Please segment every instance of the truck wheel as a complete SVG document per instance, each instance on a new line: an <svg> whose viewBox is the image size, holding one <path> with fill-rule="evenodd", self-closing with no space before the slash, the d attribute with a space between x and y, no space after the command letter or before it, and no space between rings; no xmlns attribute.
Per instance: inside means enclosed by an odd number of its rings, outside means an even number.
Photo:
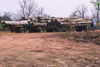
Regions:
<svg viewBox="0 0 100 67"><path fill-rule="evenodd" d="M44 32L43 30L44 33L47 32L46 28L43 28Z"/></svg>
<svg viewBox="0 0 100 67"><path fill-rule="evenodd" d="M43 33L44 31L45 30L41 27L38 28L39 32Z"/></svg>
<svg viewBox="0 0 100 67"><path fill-rule="evenodd" d="M20 28L20 32L23 33L24 33L24 28Z"/></svg>
<svg viewBox="0 0 100 67"><path fill-rule="evenodd" d="M27 28L24 28L24 33L28 33L29 32Z"/></svg>

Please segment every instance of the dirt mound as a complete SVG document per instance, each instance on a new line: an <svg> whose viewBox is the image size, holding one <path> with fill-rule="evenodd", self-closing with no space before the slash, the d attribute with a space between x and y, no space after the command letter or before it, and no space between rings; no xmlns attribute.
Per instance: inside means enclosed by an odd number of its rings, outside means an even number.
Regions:
<svg viewBox="0 0 100 67"><path fill-rule="evenodd" d="M73 40L79 42L84 42L85 43L90 42L94 43L98 45L100 45L100 31L98 30L94 31L92 31L84 32L85 31L79 32L68 32L60 34L57 34L57 36L59 36L63 38L67 38L69 40Z"/></svg>
<svg viewBox="0 0 100 67"><path fill-rule="evenodd" d="M100 45L100 31L91 31L87 32L84 32L76 33L72 35L74 37L74 41L75 40L78 42L92 42L96 44Z"/></svg>

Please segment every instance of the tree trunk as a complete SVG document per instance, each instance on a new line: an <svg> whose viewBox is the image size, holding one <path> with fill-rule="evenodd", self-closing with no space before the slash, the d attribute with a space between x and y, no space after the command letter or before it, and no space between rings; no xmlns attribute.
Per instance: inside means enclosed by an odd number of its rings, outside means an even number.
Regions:
<svg viewBox="0 0 100 67"><path fill-rule="evenodd" d="M99 22L99 6L98 4L97 15L97 22Z"/></svg>

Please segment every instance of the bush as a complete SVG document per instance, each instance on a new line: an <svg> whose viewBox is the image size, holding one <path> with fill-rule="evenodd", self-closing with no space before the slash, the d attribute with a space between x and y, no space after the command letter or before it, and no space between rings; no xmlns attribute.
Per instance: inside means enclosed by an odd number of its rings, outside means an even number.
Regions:
<svg viewBox="0 0 100 67"><path fill-rule="evenodd" d="M3 28L4 24L0 23L0 31L3 31Z"/></svg>
<svg viewBox="0 0 100 67"><path fill-rule="evenodd" d="M4 25L5 24L0 23L0 29L2 29Z"/></svg>

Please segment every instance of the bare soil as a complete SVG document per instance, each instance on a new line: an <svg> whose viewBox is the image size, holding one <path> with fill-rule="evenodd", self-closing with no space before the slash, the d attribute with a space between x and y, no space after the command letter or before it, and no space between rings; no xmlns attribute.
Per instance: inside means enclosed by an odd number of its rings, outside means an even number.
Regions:
<svg viewBox="0 0 100 67"><path fill-rule="evenodd" d="M87 42L85 43L89 42L96 43L94 44L100 45L100 31L98 30L94 31L92 31L84 32L84 31L79 33L75 33L71 36L74 37L74 41L75 40L78 42L85 42L83 43Z"/></svg>
<svg viewBox="0 0 100 67"><path fill-rule="evenodd" d="M82 42L76 42L76 41L72 39L72 40L68 38L63 38L57 35L54 35L57 33L21 33L10 33L6 32L8 33L1 33L0 36L0 67L100 67L100 45L95 44L97 43L89 42L86 43Z"/></svg>

